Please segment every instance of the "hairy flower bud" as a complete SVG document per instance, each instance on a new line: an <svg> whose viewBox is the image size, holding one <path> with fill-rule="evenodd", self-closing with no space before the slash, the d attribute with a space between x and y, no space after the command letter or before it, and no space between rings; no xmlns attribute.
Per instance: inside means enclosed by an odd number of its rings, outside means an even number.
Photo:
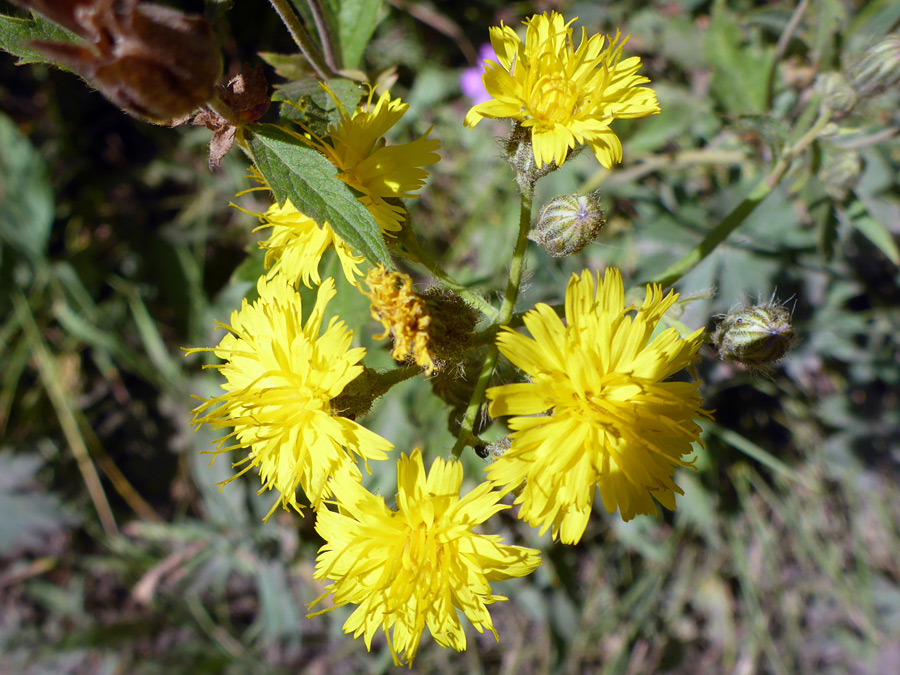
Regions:
<svg viewBox="0 0 900 675"><path fill-rule="evenodd" d="M73 32L85 41L81 44L35 41L30 45L53 61L71 68L112 102L127 112L160 124L176 124L182 122L196 109L211 99L222 70L222 59L217 41L209 25L202 17L183 13L165 6L134 0L14 0L17 4L36 11Z"/></svg>
<svg viewBox="0 0 900 675"><path fill-rule="evenodd" d="M796 344L797 340L791 322L791 315L781 303L775 303L774 296L766 303L730 311L723 319L717 328L712 338L720 359L728 362L739 363L751 371L768 373L770 366L782 358Z"/></svg>
<svg viewBox="0 0 900 675"><path fill-rule="evenodd" d="M847 69L847 79L859 98L874 97L900 81L900 34L891 34L865 51L857 61Z"/></svg>
<svg viewBox="0 0 900 675"><path fill-rule="evenodd" d="M606 221L601 206L599 192L594 192L587 195L572 194L555 198L543 207L532 230L528 233L528 238L542 246L551 256L562 257L579 252L589 244L598 236Z"/></svg>
<svg viewBox="0 0 900 675"><path fill-rule="evenodd" d="M815 88L821 97L823 104L836 113L845 113L849 111L855 106L859 99L857 95L843 74L836 72L827 72L819 75L815 82Z"/></svg>
<svg viewBox="0 0 900 675"><path fill-rule="evenodd" d="M838 201L842 201L846 199L850 190L854 188L858 182L862 171L862 159L857 151L844 151L829 155L823 163L818 175L822 181L829 196Z"/></svg>

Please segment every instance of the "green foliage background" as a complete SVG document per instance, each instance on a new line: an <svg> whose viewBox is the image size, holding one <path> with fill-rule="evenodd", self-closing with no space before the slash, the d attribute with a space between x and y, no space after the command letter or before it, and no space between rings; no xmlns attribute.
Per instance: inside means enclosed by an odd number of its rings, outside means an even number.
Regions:
<svg viewBox="0 0 900 675"><path fill-rule="evenodd" d="M273 495L256 496L252 476L218 487L232 472L226 458L209 465L212 433L189 427L191 396L216 393L217 377L181 347L213 345L215 320L225 321L263 269L255 219L227 205L258 211L268 207L265 193L234 194L251 187L245 158L235 149L214 174L205 167L209 131L185 126L174 130L143 124L116 110L69 72L0 56L0 399L0 671L36 673L192 673L385 672L393 667L383 640L371 652L341 632L345 609L307 620L305 606L321 593L312 576L318 542L312 519L280 512L263 526ZM530 577L497 585L510 599L491 610L500 640L470 632L467 652L440 650L426 635L413 672L561 673L888 672L900 646L900 282L897 245L900 234L900 93L897 86L838 121L840 135L812 147L733 235L677 285L682 294L699 296L678 319L687 327L713 326L715 316L748 299L795 298L794 324L802 341L769 379L753 377L706 354L700 369L708 408L717 410L694 471L679 472L678 511L626 523L597 509L580 546L561 547L515 520L514 509L494 521L507 539L543 549L544 565ZM659 95L661 115L614 126L625 142L625 163L607 172L586 152L538 184L537 205L562 193L601 189L610 218L602 239L578 255L558 261L531 247L520 309L560 300L572 272L617 265L632 284L654 277L698 243L743 199L805 128L815 73L839 69L899 24L897 1L811 0L789 42L776 47L797 6L792 2L544 2L594 31L623 30ZM346 64L374 74L396 66L394 92L412 105L390 140L416 138L431 126L444 148L422 197L407 204L424 245L462 282L501 290L516 233L518 201L511 173L498 157L502 123L465 130L458 80L467 58L501 19L513 26L536 9L527 3L395 3L330 1ZM429 458L449 451L448 410L418 377L393 389L364 422L405 452L421 445ZM285 29L263 3L214 3L228 63L236 67L266 51L270 83L297 65ZM391 364L386 344L375 342L366 300L340 281L333 309L350 323L374 368ZM823 178L842 152L860 153L861 173L840 195ZM373 465L372 488L393 495L395 464ZM0 47L13 51L11 31L37 30L26 20L3 19ZM470 487L481 476L482 461L468 451L464 457ZM107 500L114 524L98 518L97 500Z"/></svg>

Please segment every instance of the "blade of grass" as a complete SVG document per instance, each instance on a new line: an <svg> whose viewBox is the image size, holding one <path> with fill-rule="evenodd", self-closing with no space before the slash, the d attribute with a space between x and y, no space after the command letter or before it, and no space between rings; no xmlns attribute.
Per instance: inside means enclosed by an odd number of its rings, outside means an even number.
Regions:
<svg viewBox="0 0 900 675"><path fill-rule="evenodd" d="M26 341L30 348L36 362L39 376L54 409L64 435L78 466L105 533L109 536L118 534L118 529L98 474L81 434L67 394L63 389L59 375L58 363L43 341L25 297L19 292L12 297L16 314L23 327Z"/></svg>
<svg viewBox="0 0 900 675"><path fill-rule="evenodd" d="M746 438L734 431L721 426L713 422L706 422L705 426L709 433L713 434L729 445L778 474L792 481L802 484L808 488L813 489L806 479L800 477L796 471L770 453Z"/></svg>

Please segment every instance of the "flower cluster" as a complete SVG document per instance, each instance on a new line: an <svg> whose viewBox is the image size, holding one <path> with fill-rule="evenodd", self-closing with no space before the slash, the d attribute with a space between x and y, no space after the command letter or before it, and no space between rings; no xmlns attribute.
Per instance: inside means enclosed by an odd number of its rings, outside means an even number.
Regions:
<svg viewBox="0 0 900 675"><path fill-rule="evenodd" d="M371 88L367 100L351 114L334 95L336 119L321 136L306 127L290 133L297 143L317 149L337 168L337 176L356 191L396 253L430 269L446 286L415 293L411 276L370 262L349 247L326 222L316 223L288 200L260 214L266 272L257 282L258 297L235 310L217 347L205 349L223 362L213 366L224 376L223 393L206 399L194 410L194 424L229 430L212 453L243 451L238 475L257 469L262 491L275 490L281 495L272 508L314 509L321 545L314 578L328 584L313 605L328 600L333 607L356 605L342 628L370 646L377 632L384 632L396 664L413 662L426 627L439 645L465 650L464 616L479 631L497 634L488 607L504 598L493 593L490 582L528 575L540 564L538 550L505 544L499 536L478 531L489 519L508 506L500 501L514 491L519 518L567 545L583 538L597 490L607 511L628 520L639 514L656 514L656 504L675 509L675 468L687 466L704 416L698 382L672 379L693 364L704 339L702 328L684 337L673 328L655 330L679 296L650 285L640 307L626 306L623 279L616 268L596 277L589 269L569 280L563 317L544 303L523 315L530 338L510 328L528 232L523 229L500 311L429 263L409 227L401 199L416 196L441 145L427 134L407 144L386 145L383 137L402 117L409 105ZM471 127L484 117L513 119L519 149L548 171L564 162L572 149L585 143L607 168L622 158L621 143L609 126L614 120L658 113L654 91L643 86L638 57L622 58L623 40L585 34L576 50L571 25L555 12L530 18L524 42L506 25L490 31L497 62L488 60L483 79L489 99L470 109L465 122ZM394 445L357 421L390 386L422 372L458 382L467 402L452 460L435 459L428 474L420 449L398 459L396 507L365 489L362 468L388 457ZM366 349L353 346L353 332L337 315L326 321L327 304L336 296L334 279L319 276L320 258L332 246L351 285L364 274L373 317L393 339L392 358L419 365L378 372L363 365ZM543 212L530 236L554 255L568 255L589 245L602 229L604 218L598 194L558 197ZM460 452L468 445L485 453L475 420L486 396L492 417L507 417L511 432L482 481L463 497ZM528 380L488 388L499 353L520 370ZM315 303L305 319L299 286L318 287ZM517 168L517 180L525 193L542 174ZM483 360L478 378L465 377L477 359ZM476 333L479 311L493 323ZM254 168L251 175L267 189L265 176Z"/></svg>

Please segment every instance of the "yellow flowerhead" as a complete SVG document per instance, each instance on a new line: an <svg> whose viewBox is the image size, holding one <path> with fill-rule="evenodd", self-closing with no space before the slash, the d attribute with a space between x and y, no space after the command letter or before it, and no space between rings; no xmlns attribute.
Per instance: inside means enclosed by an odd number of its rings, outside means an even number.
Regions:
<svg viewBox="0 0 900 675"><path fill-rule="evenodd" d="M618 511L626 522L638 514L657 514L654 499L670 510L675 508L675 493L683 494L672 478L676 466L690 464L682 459L692 451L692 443L699 440L700 428L695 419L704 415L698 382L666 381L693 362L703 341L702 328L683 339L673 327L649 340L658 322L679 297L672 292L664 297L660 285L648 286L642 306L631 316L634 307L626 308L620 271L611 268L595 289L593 275L587 270L569 281L565 304L565 323L544 303L527 313L523 319L534 340L506 328L496 340L502 354L531 377L529 382L493 387L487 391L492 416L516 415L509 420L512 442L510 449L487 468L492 482L512 488L525 484L515 503L522 504L519 517L544 532L552 525L552 536L568 544L581 540L593 505L595 484L608 512Z"/></svg>
<svg viewBox="0 0 900 675"><path fill-rule="evenodd" d="M458 497L464 473L459 462L436 459L426 479L421 452L415 449L409 457L402 455L398 465L397 510L386 507L383 497L370 494L350 473L342 472L332 480L337 512L322 508L317 513L316 530L325 541L317 558L315 578L332 582L315 604L332 593L335 606L359 605L343 625L344 632L363 635L368 649L378 628L384 631L396 663L413 662L425 625L439 645L461 651L466 648L466 637L458 612L465 614L479 632L487 629L496 634L487 606L505 598L491 593L490 581L526 576L541 563L536 550L503 544L501 536L476 534L471 530L507 506L497 503L501 495L484 482L462 498Z"/></svg>
<svg viewBox="0 0 900 675"><path fill-rule="evenodd" d="M471 128L483 118L511 118L530 130L537 168L552 161L561 166L571 148L586 143L602 165L608 168L622 160L622 147L619 139L609 126L615 118L637 118L660 112L654 90L641 86L650 80L637 74L641 65L639 56L621 60L623 43L619 34L612 41L600 35L588 37L584 27L578 49L574 49L572 24L575 20L565 23L560 13L535 15L526 21L527 29L524 45L510 26L491 27L491 42L499 62L486 61L483 79L486 90L493 98L470 109L464 122Z"/></svg>
<svg viewBox="0 0 900 675"><path fill-rule="evenodd" d="M258 245L266 251L264 263L269 280L280 273L296 287L301 282L309 288L313 287L310 282L319 285L321 281L318 269L322 257L330 246L335 248L345 276L350 284L356 285L356 277L360 275L359 265L365 261L364 257L353 252L343 239L336 234L327 221L320 226L311 218L300 212L288 198L282 207L274 202L265 213L249 211L234 204L230 204L245 213L256 216L263 224L256 228L254 232L271 228L268 238ZM250 192L270 189L264 177L255 167L251 167L248 177L261 185L238 193L238 197Z"/></svg>
<svg viewBox="0 0 900 675"><path fill-rule="evenodd" d="M334 247L340 261L344 275L351 284L356 284L356 277L362 274L358 266L366 261L363 256L355 255L348 245L335 233L327 221L320 227L314 220L297 210L287 199L283 207L275 203L259 218L265 223L256 230L272 227L269 237L260 243L260 247L266 250L265 263L269 279L281 273L296 286L301 282L310 289L311 282L317 285L321 283L318 267L322 257L329 247Z"/></svg>
<svg viewBox="0 0 900 675"><path fill-rule="evenodd" d="M393 333L394 345L392 356L395 360L402 361L410 357L430 375L434 372L436 366L430 342L429 329L432 319L427 312L425 301L413 292L411 279L408 275L396 272L387 272L382 264L369 271L365 280L370 289L369 293L363 292L371 301L371 316L381 323L385 333L374 337L378 340L383 339Z"/></svg>
<svg viewBox="0 0 900 675"><path fill-rule="evenodd" d="M354 454L368 459L384 459L392 444L355 422L335 414L330 403L364 368L359 364L365 353L365 348L351 349L352 333L337 317L331 319L323 335L319 335L326 305L335 294L333 279L329 278L320 286L314 308L304 325L300 297L286 279L279 275L272 279L260 278L258 285L259 298L250 304L245 298L240 309L232 312L230 325L219 324L228 331L216 348L189 351L211 351L225 363L215 366L225 377L224 394L210 398L194 410L194 424L208 423L213 429L233 428L232 432L219 441L215 454L238 449L249 450L249 456L233 464L244 467L237 476L258 466L263 491L273 489L281 492L280 504L300 510L295 491L300 486L314 509L319 507L321 500L331 494L327 479L342 467L359 480L362 476L354 462ZM222 447L233 438L234 445Z"/></svg>
<svg viewBox="0 0 900 675"><path fill-rule="evenodd" d="M338 168L338 177L348 185L361 193L360 201L365 204L384 233L392 236L401 229L407 211L396 200L419 196L414 193L424 185L428 173L423 167L439 162L440 141L427 138L429 132L413 142L387 146L382 136L403 117L409 105L385 93L373 104L374 89L370 89L367 102L350 115L337 98L333 96L340 116L338 123L331 125L324 138L312 137L312 144Z"/></svg>

